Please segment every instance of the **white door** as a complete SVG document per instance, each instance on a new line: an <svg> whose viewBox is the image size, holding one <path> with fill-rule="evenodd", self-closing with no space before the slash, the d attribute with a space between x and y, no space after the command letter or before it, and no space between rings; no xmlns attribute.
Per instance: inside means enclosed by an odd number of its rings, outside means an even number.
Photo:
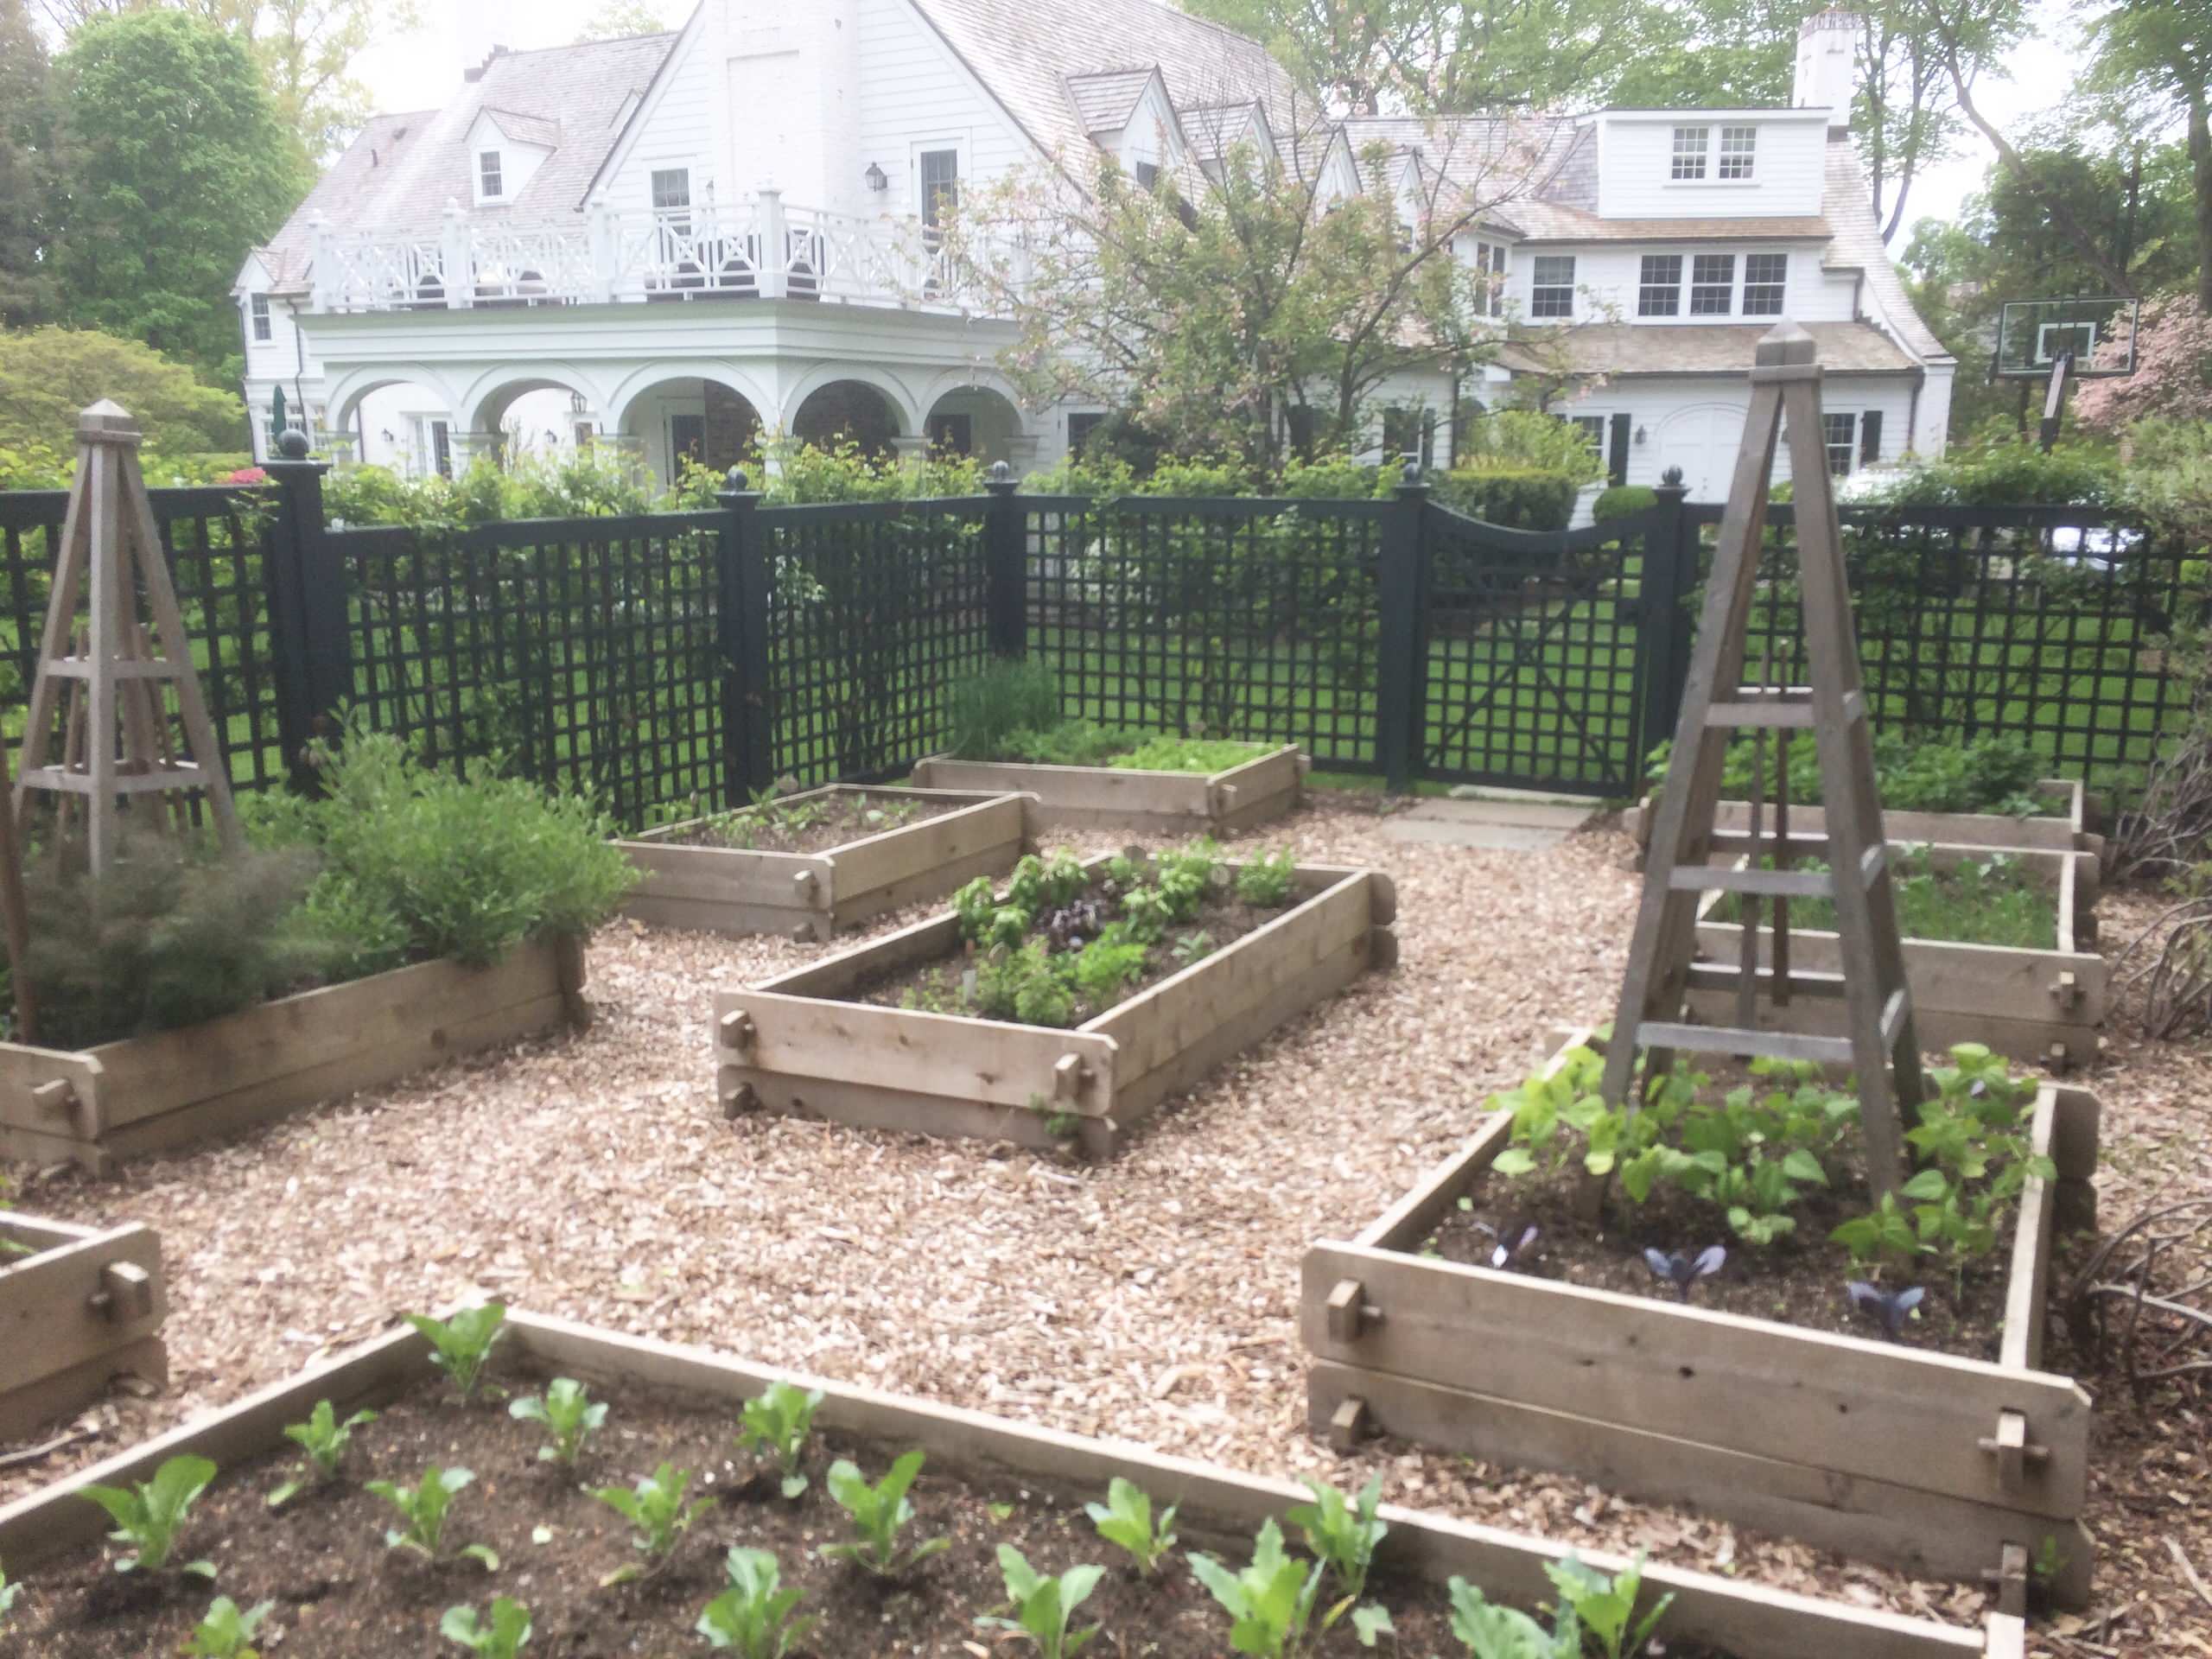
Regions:
<svg viewBox="0 0 2212 1659"><path fill-rule="evenodd" d="M1734 463L1742 442L1747 410L1743 405L1699 404L1671 412L1658 424L1657 461L1662 475L1669 467L1681 467L1691 502L1725 502Z"/></svg>

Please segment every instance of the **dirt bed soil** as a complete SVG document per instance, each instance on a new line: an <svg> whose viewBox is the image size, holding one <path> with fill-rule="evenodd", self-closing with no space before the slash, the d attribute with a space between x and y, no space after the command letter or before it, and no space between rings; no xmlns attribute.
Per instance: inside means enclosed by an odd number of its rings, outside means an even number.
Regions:
<svg viewBox="0 0 2212 1659"><path fill-rule="evenodd" d="M775 804L699 819L662 838L662 843L808 855L827 852L874 835L921 823L962 809L968 802L925 801L893 792L842 792L791 804Z"/></svg>

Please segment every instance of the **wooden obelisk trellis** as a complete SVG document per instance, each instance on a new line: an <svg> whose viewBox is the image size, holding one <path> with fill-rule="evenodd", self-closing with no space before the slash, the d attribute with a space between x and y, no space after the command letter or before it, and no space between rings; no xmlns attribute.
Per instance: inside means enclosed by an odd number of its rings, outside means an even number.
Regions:
<svg viewBox="0 0 2212 1659"><path fill-rule="evenodd" d="M90 870L105 874L117 855L119 798L197 790L223 845L234 848L239 836L231 794L137 458L140 431L124 410L103 399L80 415L76 471L66 515L14 794L16 825L25 824L33 792L54 793L63 806L81 801ZM181 753L171 739L161 685L173 687L184 740ZM154 652L138 612L142 591L152 615ZM159 800L149 800L156 828L168 821ZM67 720L59 753L54 752L57 715ZM77 616L80 598L88 612L80 632Z"/></svg>
<svg viewBox="0 0 2212 1659"><path fill-rule="evenodd" d="M1810 335L1784 321L1757 346L1749 414L1719 536L1647 865L1644 887L1601 1090L1609 1103L1628 1098L1639 1049L1654 1079L1670 1071L1675 1051L1814 1060L1853 1066L1857 1071L1871 1184L1878 1194L1895 1191L1901 1177L1901 1105L1916 1115L1924 1094L1897 925L1865 696L1824 440L1819 366ZM1738 729L1810 732L1816 745L1827 828L1825 836L1789 833L1784 807L1773 836L1763 835L1757 798L1747 831L1721 831L1716 823L1726 747ZM1796 540L1808 686L1743 683L1774 457L1785 429L1795 483ZM1841 973L1794 973L1789 966L1787 900L1795 897L1833 899L1841 953ZM1737 894L1745 935L1742 961L1732 965L1694 961L1700 895L1715 888ZM1755 1003L1763 990L1778 1012L1797 997L1841 998L1848 1010L1845 1037L1759 1028ZM1690 988L1735 990L1740 1023L1722 1028L1684 1021L1683 998ZM1765 969L1757 957L1763 899L1772 902L1771 950ZM1789 868L1806 854L1825 856L1826 871ZM1746 855L1740 866L1711 868L1713 852Z"/></svg>

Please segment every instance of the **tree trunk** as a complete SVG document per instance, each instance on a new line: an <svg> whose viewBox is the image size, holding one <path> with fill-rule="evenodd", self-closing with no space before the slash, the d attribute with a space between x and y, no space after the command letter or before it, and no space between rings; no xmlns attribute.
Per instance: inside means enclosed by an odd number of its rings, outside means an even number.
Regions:
<svg viewBox="0 0 2212 1659"><path fill-rule="evenodd" d="M2192 168L2194 219L2199 251L2196 296L2201 315L2212 318L2212 112L2209 112L2207 98L2203 88L2191 88L2189 95L2188 143Z"/></svg>

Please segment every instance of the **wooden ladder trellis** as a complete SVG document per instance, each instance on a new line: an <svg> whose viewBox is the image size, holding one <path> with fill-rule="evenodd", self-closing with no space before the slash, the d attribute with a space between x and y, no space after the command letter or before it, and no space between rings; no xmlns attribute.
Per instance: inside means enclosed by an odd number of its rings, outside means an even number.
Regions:
<svg viewBox="0 0 2212 1659"><path fill-rule="evenodd" d="M1639 1050L1651 1080L1669 1073L1676 1051L1847 1064L1857 1071L1871 1185L1878 1195L1897 1191L1902 1156L1901 1104L1916 1116L1923 1089L1872 749L1869 720L1827 464L1815 340L1786 321L1759 340L1752 372L1750 410L1719 532L1648 860L1643 892L1600 1091L1614 1105L1630 1099ZM1758 590L1773 461L1785 430L1792 467L1802 626L1809 685L1744 684L1749 627ZM1788 734L1809 729L1817 748L1827 835L1791 833L1784 782L1773 836L1762 834L1765 735L1775 734L1786 779ZM1834 900L1841 956L1840 973L1793 972L1789 963L1788 900L1819 897ZM1759 755L1748 829L1726 831L1716 824L1726 753L1734 733L1754 731ZM1737 895L1744 935L1737 965L1694 961L1700 896L1716 888ZM1796 996L1840 999L1847 1006L1847 1036L1760 1028L1756 1016L1761 992L1780 1011ZM1690 989L1734 991L1738 1023L1709 1027L1684 1020L1681 1004ZM1771 947L1764 969L1758 953L1764 900L1771 904ZM1795 859L1824 854L1827 870L1790 868ZM1713 852L1745 855L1728 868L1707 864Z"/></svg>
<svg viewBox="0 0 2212 1659"><path fill-rule="evenodd" d="M104 399L79 415L76 471L65 518L13 797L16 828L24 830L33 791L51 793L61 810L81 802L90 871L106 874L118 854L118 798L198 790L226 849L240 841L233 804L137 457L140 431L126 410ZM159 686L173 686L184 739L183 753L174 744ZM152 642L138 614L142 590L152 615ZM58 713L66 721L59 756L52 755ZM80 597L89 612L80 632L77 618ZM157 804L154 821L165 826L169 814Z"/></svg>

